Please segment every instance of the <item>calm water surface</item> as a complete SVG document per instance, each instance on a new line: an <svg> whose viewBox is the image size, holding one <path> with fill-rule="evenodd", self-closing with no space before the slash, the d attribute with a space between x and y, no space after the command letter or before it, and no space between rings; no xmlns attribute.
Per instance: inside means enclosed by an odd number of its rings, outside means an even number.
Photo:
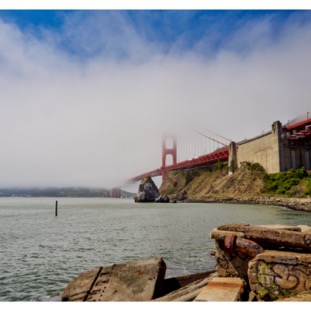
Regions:
<svg viewBox="0 0 311 311"><path fill-rule="evenodd" d="M311 225L311 213L299 212L279 207L230 204L185 204L136 204L130 199L76 198L66 198L58 199L58 217L55 217L55 198L0 198L0 301L43 301L58 300L67 283L81 273L97 266L102 266L159 256L163 257L167 265L166 277L176 276L215 269L215 261L211 253L214 249L214 243L209 237L210 231L217 226L226 223L270 224Z"/></svg>

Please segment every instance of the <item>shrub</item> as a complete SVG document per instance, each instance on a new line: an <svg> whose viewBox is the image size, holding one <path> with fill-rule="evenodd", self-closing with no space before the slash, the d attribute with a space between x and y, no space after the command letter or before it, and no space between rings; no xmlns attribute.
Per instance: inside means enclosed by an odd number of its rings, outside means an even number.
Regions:
<svg viewBox="0 0 311 311"><path fill-rule="evenodd" d="M218 160L218 162L214 164L213 169L213 171L220 171L224 168L225 164L222 162Z"/></svg>
<svg viewBox="0 0 311 311"><path fill-rule="evenodd" d="M267 193L268 192L285 195L297 195L301 192L297 186L301 183L305 184L304 185L304 194L311 193L311 180L307 172L304 167L303 167L295 171L292 169L286 172L282 172L271 174L264 174L264 180L266 184Z"/></svg>
<svg viewBox="0 0 311 311"><path fill-rule="evenodd" d="M174 193L174 188L170 188L166 191L166 195L170 195Z"/></svg>
<svg viewBox="0 0 311 311"><path fill-rule="evenodd" d="M194 178L194 176L193 171L186 171L185 180L185 185L188 185Z"/></svg>
<svg viewBox="0 0 311 311"><path fill-rule="evenodd" d="M256 162L257 163L252 163L249 167L250 170L252 171L265 172L265 171L264 167L260 164Z"/></svg>

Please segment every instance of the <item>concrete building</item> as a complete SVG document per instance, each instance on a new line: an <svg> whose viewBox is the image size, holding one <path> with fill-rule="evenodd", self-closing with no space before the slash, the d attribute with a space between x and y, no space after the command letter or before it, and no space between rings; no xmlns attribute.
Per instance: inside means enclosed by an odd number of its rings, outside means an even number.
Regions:
<svg viewBox="0 0 311 311"><path fill-rule="evenodd" d="M240 167L242 162L260 163L268 173L274 173L288 170L292 168L297 169L303 166L308 170L311 170L311 119L307 119L293 124L289 123L283 126L280 121L273 122L271 131L270 131L259 136L240 142L235 145L231 144L230 148L229 165L232 172L236 167Z"/></svg>

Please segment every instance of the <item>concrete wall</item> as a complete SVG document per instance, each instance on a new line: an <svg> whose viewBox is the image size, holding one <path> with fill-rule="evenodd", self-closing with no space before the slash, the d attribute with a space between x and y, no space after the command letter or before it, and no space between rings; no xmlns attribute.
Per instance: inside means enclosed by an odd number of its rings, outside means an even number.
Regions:
<svg viewBox="0 0 311 311"><path fill-rule="evenodd" d="M311 143L310 138L296 141L287 140L285 133L282 133L282 125L278 120L272 124L272 130L269 132L254 138L238 143L238 148L236 154L236 164L239 168L242 162L260 163L268 173L276 173L282 171L286 171L292 168L297 169L303 166L308 170L311 170Z"/></svg>
<svg viewBox="0 0 311 311"><path fill-rule="evenodd" d="M281 122L277 121L273 123L271 132L266 133L262 135L246 141L242 142L238 144L237 159L237 164L239 168L241 166L241 162L245 162L245 161L254 163L258 162L263 166L268 173L275 173L281 171L280 150L280 142L282 127Z"/></svg>

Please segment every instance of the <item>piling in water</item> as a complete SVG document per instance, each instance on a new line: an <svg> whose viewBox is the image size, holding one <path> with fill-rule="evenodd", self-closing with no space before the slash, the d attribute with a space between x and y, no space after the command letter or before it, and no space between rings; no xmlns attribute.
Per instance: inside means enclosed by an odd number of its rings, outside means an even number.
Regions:
<svg viewBox="0 0 311 311"><path fill-rule="evenodd" d="M55 216L58 216L58 201L56 201L55 204Z"/></svg>

